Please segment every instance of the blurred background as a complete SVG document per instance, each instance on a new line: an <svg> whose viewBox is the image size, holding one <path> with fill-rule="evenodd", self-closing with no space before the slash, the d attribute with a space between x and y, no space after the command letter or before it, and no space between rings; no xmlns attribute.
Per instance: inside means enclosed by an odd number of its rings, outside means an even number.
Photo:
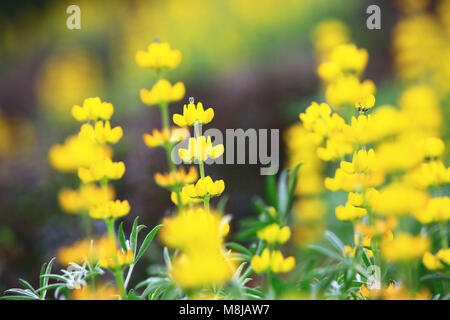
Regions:
<svg viewBox="0 0 450 320"><path fill-rule="evenodd" d="M353 42L369 51L370 59L365 76L377 84L377 103L395 104L402 85L398 80L392 49L393 34L402 14L410 8L398 6L395 1L329 0L270 0L248 1L237 0L209 1L196 0L136 1L71 1L2 1L0 5L0 290L15 286L18 276L36 284L40 265L53 256L61 246L68 245L80 238L80 220L75 216L64 213L58 203L58 192L62 187L77 187L77 175L58 171L50 165L48 154L51 147L77 132L79 124L70 117L73 104L81 104L85 98L98 96L114 104L116 112L112 122L124 128L124 138L115 147L115 160L123 160L128 168L125 177L116 186L117 198L130 200L132 212L125 219L126 231L136 216L146 225L154 225L172 208L167 191L157 187L153 180L153 173L166 171L164 150L147 148L142 141L142 134L161 127L158 109L144 106L139 99L139 89L151 87L155 80L154 72L138 68L134 58L137 50L145 48L157 37L183 53L182 65L167 75L171 82L184 81L187 91L184 102L171 105L170 113L179 112L190 95L216 111L213 126L222 130L229 128L278 128L282 131L298 121L298 115L314 100L324 101L323 93L318 93L319 82L311 33L318 22L328 19L338 19L347 25ZM264 177L259 175L259 165L214 165L206 169L213 178L226 180L228 200L226 211L236 219L253 214L250 202L251 196L264 194ZM368 30L366 26L366 7L374 3L381 7L382 30ZM81 9L81 30L68 30L66 7L76 3ZM426 10L435 17L439 0L430 2ZM157 259L161 250L153 247L149 259ZM284 144L281 140L281 166L285 161ZM443 112L443 123L448 123L448 112ZM448 133L443 132L444 139L448 141ZM102 231L102 223L96 227Z"/></svg>

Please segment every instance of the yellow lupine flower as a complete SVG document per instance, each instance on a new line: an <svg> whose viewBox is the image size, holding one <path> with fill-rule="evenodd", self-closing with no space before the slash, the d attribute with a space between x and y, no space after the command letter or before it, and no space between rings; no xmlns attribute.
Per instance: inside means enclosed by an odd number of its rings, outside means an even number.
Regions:
<svg viewBox="0 0 450 320"><path fill-rule="evenodd" d="M211 197L217 196L221 194L225 189L225 185L223 180L219 180L213 181L210 176L208 176L198 180L195 185L193 184L189 184L183 187L182 191L188 196L192 198L202 198L206 196Z"/></svg>
<svg viewBox="0 0 450 320"><path fill-rule="evenodd" d="M95 245L98 240L88 239L84 239L76 242L69 246L65 246L60 248L57 252L56 256L58 261L63 265L69 265L69 263L75 263L81 265L87 261L90 263L96 262L98 258L98 254Z"/></svg>
<svg viewBox="0 0 450 320"><path fill-rule="evenodd" d="M118 200L110 201L104 202L98 205L91 207L89 213L90 217L94 219L103 219L118 218L124 216L128 214L130 210L130 206L127 200L122 201Z"/></svg>
<svg viewBox="0 0 450 320"><path fill-rule="evenodd" d="M349 174L358 173L362 173L369 170L372 171L376 168L376 161L374 149L370 149L367 153L367 151L362 149L354 153L351 163L346 161L341 161L340 168L345 172Z"/></svg>
<svg viewBox="0 0 450 320"><path fill-rule="evenodd" d="M368 80L361 82L356 76L350 75L339 78L334 82L327 86L326 93L326 99L328 103L334 107L339 107L347 105L349 106L353 106L360 101L366 97L375 94L376 88L373 82Z"/></svg>
<svg viewBox="0 0 450 320"><path fill-rule="evenodd" d="M434 161L422 163L415 169L414 169L405 175L405 181L410 182L415 186L422 188L427 188L431 186L437 186L445 184L450 183L450 168L445 167L442 161L438 160L439 161Z"/></svg>
<svg viewBox="0 0 450 320"><path fill-rule="evenodd" d="M61 145L59 144L52 146L48 155L50 164L56 169L63 172L76 172L81 167L86 167L99 160L112 156L112 149L108 146L101 146L89 139L81 138L77 136L71 136Z"/></svg>
<svg viewBox="0 0 450 320"><path fill-rule="evenodd" d="M189 136L189 131L185 128L176 128L174 127L169 130L168 129L164 129L160 131L156 129L153 129L152 134L144 134L143 139L144 143L150 148L153 148L163 146L168 143L174 144L183 140Z"/></svg>
<svg viewBox="0 0 450 320"><path fill-rule="evenodd" d="M221 156L224 152L224 145L220 144L213 147L211 140L211 137L206 138L205 136L201 136L197 138L191 137L189 140L188 149L179 148L179 154L180 158L185 162L189 163L195 160L200 160L205 161L210 158L217 158Z"/></svg>
<svg viewBox="0 0 450 320"><path fill-rule="evenodd" d="M111 180L115 180L119 179L124 175L125 171L125 166L123 162L114 162L109 158L107 158L102 160L94 162L87 168L82 167L78 169L78 175L81 180L85 183L100 181L105 178Z"/></svg>
<svg viewBox="0 0 450 320"><path fill-rule="evenodd" d="M357 191L372 187L380 186L384 181L384 174L378 171L374 172L358 173L349 174L340 168L338 168L335 173L334 179L329 177L325 178L325 186L328 190L333 191L343 190L348 192L353 191Z"/></svg>
<svg viewBox="0 0 450 320"><path fill-rule="evenodd" d="M120 298L120 294L117 288L112 286L104 286L93 288L88 286L81 288L71 291L71 298L74 300L117 300Z"/></svg>
<svg viewBox="0 0 450 320"><path fill-rule="evenodd" d="M229 232L229 225L227 219L214 212L207 213L202 207L192 209L185 210L172 217L164 218L162 222L164 226L159 233L162 242L168 246L174 248L178 248L188 254L194 254L200 250L204 252L216 252L222 248L224 236Z"/></svg>
<svg viewBox="0 0 450 320"><path fill-rule="evenodd" d="M392 240L385 238L381 241L381 251L382 255L386 260L394 262L407 261L420 259L430 248L431 244L430 239L426 236L418 235L420 236L415 236L405 233L401 233Z"/></svg>
<svg viewBox="0 0 450 320"><path fill-rule="evenodd" d="M269 270L275 273L286 273L291 271L295 266L295 258L291 256L286 258L283 257L282 253L278 250L274 250L272 251L267 248L265 248L260 256L256 255L252 257L251 264L253 270L257 273L263 273Z"/></svg>
<svg viewBox="0 0 450 320"><path fill-rule="evenodd" d="M371 197L366 197L372 209L378 213L389 216L390 215L398 216L413 215L417 214L417 212L424 209L429 200L429 195L425 192L404 184L398 183L393 183L386 186L379 190L379 194L375 194Z"/></svg>
<svg viewBox="0 0 450 320"><path fill-rule="evenodd" d="M72 115L76 120L81 122L103 120L109 120L114 112L114 108L112 104L106 102L102 102L98 96L94 98L88 98L83 101L83 106L75 105L72 108Z"/></svg>
<svg viewBox="0 0 450 320"><path fill-rule="evenodd" d="M444 265L442 264L441 259L445 263L450 265L450 249L441 249L434 255L430 252L426 252L423 257L422 261L426 268L430 270L435 270L444 269Z"/></svg>
<svg viewBox="0 0 450 320"><path fill-rule="evenodd" d="M361 112L365 112L372 108L375 104L375 98L373 94L369 94L365 96L361 96L359 100L355 102L355 108L356 108Z"/></svg>
<svg viewBox="0 0 450 320"><path fill-rule="evenodd" d="M185 93L185 85L181 82L177 82L172 86L169 81L165 79L161 79L153 86L151 90L141 89L140 94L141 101L145 104L150 106L155 105L162 103L169 103L180 100L184 97Z"/></svg>
<svg viewBox="0 0 450 320"><path fill-rule="evenodd" d="M182 55L180 51L175 49L171 49L170 44L165 42L164 43L156 42L152 42L148 47L147 51L141 50L137 51L136 56L136 61L139 66L143 68L150 68L158 71L164 68L173 69L177 67L181 63Z"/></svg>
<svg viewBox="0 0 450 320"><path fill-rule="evenodd" d="M354 206L347 202L348 203L344 206L340 205L341 206L336 207L335 212L337 219L344 221L348 221L362 218L363 216L367 215L367 211L365 208L357 207Z"/></svg>
<svg viewBox="0 0 450 320"><path fill-rule="evenodd" d="M265 241L270 244L277 243L282 244L286 242L290 238L291 234L290 228L288 226L280 227L278 224L274 223L272 224L267 226L257 232L257 237L260 239Z"/></svg>
<svg viewBox="0 0 450 320"><path fill-rule="evenodd" d="M355 192L350 192L348 195L348 202L353 206L359 207L363 205L364 201L364 198L362 194Z"/></svg>
<svg viewBox="0 0 450 320"><path fill-rule="evenodd" d="M83 185L77 190L75 190L68 188L61 189L58 195L59 204L63 210L69 213L79 213L88 212L90 207L101 203L105 201L112 200L115 194L114 189L110 186L108 186L107 191L100 187L94 184L86 184L88 185Z"/></svg>
<svg viewBox="0 0 450 320"><path fill-rule="evenodd" d="M441 138L437 138L432 137L425 140L425 154L426 156L431 158L438 157L442 155L445 149L445 145Z"/></svg>
<svg viewBox="0 0 450 320"><path fill-rule="evenodd" d="M430 199L424 209L414 212L414 217L422 223L422 224L426 224L434 222L445 222L450 220L450 197L446 196L444 197L438 197Z"/></svg>
<svg viewBox="0 0 450 320"><path fill-rule="evenodd" d="M187 173L184 167L179 167L177 171L166 173L165 174L159 173L155 173L154 177L155 181L159 186L169 188L173 187L177 185L182 185L192 183L198 180L198 172L195 166L190 166Z"/></svg>
<svg viewBox="0 0 450 320"><path fill-rule="evenodd" d="M338 65L340 69L344 72L352 72L358 74L362 72L365 68L367 64L369 58L368 53L366 49L358 49L356 45L352 44L341 44L333 49L330 56L330 61Z"/></svg>
<svg viewBox="0 0 450 320"><path fill-rule="evenodd" d="M189 103L188 105L184 105L183 110L183 114L173 114L173 122L181 127L187 126L191 126L197 121L198 121L204 124L210 123L214 116L214 110L211 108L204 110L202 102L198 102L196 107L194 103Z"/></svg>
<svg viewBox="0 0 450 320"><path fill-rule="evenodd" d="M349 38L349 32L347 26L339 20L330 19L320 22L315 28L313 34L313 38L316 49L321 58L326 58L331 52L334 48L340 45L348 42Z"/></svg>
<svg viewBox="0 0 450 320"><path fill-rule="evenodd" d="M118 249L115 254L108 254L102 255L101 253L99 260L99 265L103 268L115 269L118 268L128 265L134 260L134 256L133 252L130 248L126 251L122 250L123 249Z"/></svg>
<svg viewBox="0 0 450 320"><path fill-rule="evenodd" d="M84 138L92 140L102 145L108 143L112 143L112 144L116 143L121 139L123 135L123 129L119 126L112 128L109 121L97 121L93 127L91 124L83 124L80 130L79 135Z"/></svg>
<svg viewBox="0 0 450 320"><path fill-rule="evenodd" d="M173 264L173 268L170 272L175 282L184 289L191 289L208 286L225 284L232 279L235 268L234 264L226 253L219 251L207 251L190 254L181 253ZM197 250L202 250L200 245Z"/></svg>
<svg viewBox="0 0 450 320"><path fill-rule="evenodd" d="M182 191L180 191L180 196L182 205L185 206L190 206L194 204L196 204L202 201L201 199L193 198L189 197L187 194ZM178 196L176 192L171 192L171 196L170 197L172 202L176 205L178 205Z"/></svg>

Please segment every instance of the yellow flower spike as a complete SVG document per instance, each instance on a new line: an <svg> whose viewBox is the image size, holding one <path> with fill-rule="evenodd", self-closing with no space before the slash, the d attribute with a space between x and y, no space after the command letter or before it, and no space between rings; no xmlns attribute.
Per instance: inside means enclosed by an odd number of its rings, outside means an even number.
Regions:
<svg viewBox="0 0 450 320"><path fill-rule="evenodd" d="M185 128L176 128L174 127L169 130L165 129L160 131L156 129L153 129L152 134L144 134L143 139L144 143L150 148L154 148L158 147L163 146L167 143L174 144L179 142L183 140L189 136L189 131Z"/></svg>
<svg viewBox="0 0 450 320"><path fill-rule="evenodd" d="M195 160L200 160L205 161L209 158L217 158L221 156L224 152L224 147L222 143L216 146L212 147L211 136L207 139L203 136L195 138L193 137L189 138L188 149L179 148L179 157L185 162L189 163Z"/></svg>
<svg viewBox="0 0 450 320"><path fill-rule="evenodd" d="M290 238L291 234L290 228L287 226L285 226L281 228L278 224L274 223L270 225L265 227L257 232L257 235L260 239L265 241L270 244L277 243L282 244L284 243Z"/></svg>
<svg viewBox="0 0 450 320"><path fill-rule="evenodd" d="M195 166L190 166L187 173L184 167L180 167L177 171L171 172L165 174L157 173L154 176L155 181L158 185L162 187L169 188L173 187L177 185L182 185L194 183L198 178L198 172Z"/></svg>
<svg viewBox="0 0 450 320"><path fill-rule="evenodd" d="M89 212L90 217L94 219L101 219L118 218L124 216L128 214L130 210L130 206L127 200L122 201L118 200L112 201L105 202L99 205L92 207Z"/></svg>
<svg viewBox="0 0 450 320"><path fill-rule="evenodd" d="M444 223L450 220L450 197L444 196L446 197L439 197L431 198L423 209L417 211L413 214L415 218L423 224L429 224L427 223L437 222Z"/></svg>
<svg viewBox="0 0 450 320"><path fill-rule="evenodd" d="M368 151L360 149L353 154L352 162L350 163L346 161L341 161L340 167L345 173L350 174L357 173L361 173L366 171L375 169L376 165L376 161L375 154L373 148Z"/></svg>
<svg viewBox="0 0 450 320"><path fill-rule="evenodd" d="M126 251L122 250L123 249L119 249L114 253L116 254L106 254L100 257L99 261L99 265L103 268L116 269L128 265L133 261L134 257L133 251L130 249Z"/></svg>
<svg viewBox="0 0 450 320"><path fill-rule="evenodd" d="M188 196L192 198L204 198L205 196L212 197L220 195L225 189L225 185L223 180L219 180L213 181L210 176L208 176L198 180L195 185L193 184L189 184L183 187L182 192Z"/></svg>
<svg viewBox="0 0 450 320"><path fill-rule="evenodd" d="M85 183L100 181L105 178L111 180L115 180L119 179L124 175L125 171L125 166L123 162L112 162L111 158L106 158L106 159L94 162L87 168L82 167L78 169L78 175L81 180Z"/></svg>
<svg viewBox="0 0 450 320"><path fill-rule="evenodd" d="M109 185L105 194L105 189L94 184L88 184L86 185L82 185L78 190L74 190L67 188L62 189L58 194L58 198L60 206L65 212L70 213L81 213L88 212L90 207L94 206L106 201L113 199L115 194L114 189Z"/></svg>
<svg viewBox="0 0 450 320"><path fill-rule="evenodd" d="M172 49L169 43L152 42L148 47L147 51L141 50L137 51L135 59L138 65L143 68L150 68L158 71L165 68L170 69L174 69L180 64L182 57L180 50Z"/></svg>
<svg viewBox="0 0 450 320"><path fill-rule="evenodd" d="M141 101L145 104L150 106L155 105L162 103L169 103L180 100L184 97L185 93L185 85L181 82L177 82L172 86L169 81L165 79L161 79L153 86L151 90L141 89L140 94Z"/></svg>
<svg viewBox="0 0 450 320"><path fill-rule="evenodd" d="M118 142L122 138L123 134L123 129L119 126L112 129L109 121L97 121L94 126L94 127L90 124L83 124L80 130L79 135L83 138L90 139L102 145L109 143L113 144Z"/></svg>
<svg viewBox="0 0 450 320"><path fill-rule="evenodd" d="M284 258L281 252L277 250L271 251L267 248L265 248L260 256L254 255L251 261L251 265L253 269L256 273L263 273L270 269L273 273L286 273L291 271L295 266L295 258L293 257Z"/></svg>
<svg viewBox="0 0 450 320"><path fill-rule="evenodd" d="M77 121L81 122L103 120L109 120L114 112L114 108L112 104L106 102L102 102L98 96L94 98L88 98L83 101L83 106L75 105L72 108L72 115Z"/></svg>
<svg viewBox="0 0 450 320"><path fill-rule="evenodd" d="M204 124L211 122L214 116L214 111L211 107L204 111L203 104L200 102L197 103L197 107L193 102L193 99L190 99L190 103L188 105L184 105L183 110L183 114L173 114L173 122L181 127L187 126L191 126L197 121Z"/></svg>
<svg viewBox="0 0 450 320"><path fill-rule="evenodd" d="M357 74L361 73L365 68L367 64L368 60L368 53L366 49L359 49L353 44L341 44L333 49L331 53L330 60L338 65L340 69L344 72L353 72Z"/></svg>

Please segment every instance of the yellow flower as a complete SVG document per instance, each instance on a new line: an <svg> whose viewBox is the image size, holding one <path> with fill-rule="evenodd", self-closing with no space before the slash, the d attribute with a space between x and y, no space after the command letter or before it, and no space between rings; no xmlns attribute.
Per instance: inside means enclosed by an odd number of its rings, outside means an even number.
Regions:
<svg viewBox="0 0 450 320"><path fill-rule="evenodd" d="M425 144L425 155L428 157L433 158L438 157L442 155L445 149L445 145L441 138L432 138L434 137L426 139Z"/></svg>
<svg viewBox="0 0 450 320"><path fill-rule="evenodd" d="M257 232L257 234L258 238L265 241L270 244L277 243L282 244L286 242L290 238L291 234L290 228L288 226L280 227L278 224L274 223L272 224L267 226Z"/></svg>
<svg viewBox="0 0 450 320"><path fill-rule="evenodd" d="M333 82L329 85L326 90L326 99L328 103L334 107L349 106L353 106L362 100L367 96L375 94L376 88L373 82L368 80L361 82L356 76L350 75L338 78L335 82Z"/></svg>
<svg viewBox="0 0 450 320"><path fill-rule="evenodd" d="M340 167L345 173L349 174L358 173L362 173L366 171L373 171L376 167L376 161L375 154L373 148L368 151L361 149L354 153L351 163L346 161L341 161Z"/></svg>
<svg viewBox="0 0 450 320"><path fill-rule="evenodd" d="M385 238L381 241L381 251L382 255L386 260L394 262L407 261L416 260L421 258L430 248L431 243L429 238L425 236L415 236L405 233L401 233L396 237L392 240Z"/></svg>
<svg viewBox="0 0 450 320"><path fill-rule="evenodd" d="M380 172L376 172L356 173L350 174L346 172L341 168L337 168L334 178L325 177L325 187L330 190L333 191L343 190L348 192L362 190L367 188L374 187L378 186L382 184L384 180L384 174Z"/></svg>
<svg viewBox="0 0 450 320"><path fill-rule="evenodd" d="M112 151L110 147L106 146L101 146L88 139L81 138L77 136L71 136L61 145L59 144L52 146L49 152L49 163L56 169L63 172L76 172L81 167L86 167L99 160L112 156Z"/></svg>
<svg viewBox="0 0 450 320"><path fill-rule="evenodd" d="M355 108L356 108L361 112L365 112L372 108L375 104L375 98L373 94L369 94L365 96L361 96L359 100L355 102Z"/></svg>
<svg viewBox="0 0 450 320"><path fill-rule="evenodd" d="M83 124L80 130L79 136L83 138L89 139L102 145L109 143L113 144L118 142L122 138L123 134L123 129L119 126L112 129L109 121L97 121L93 127L91 124Z"/></svg>
<svg viewBox="0 0 450 320"><path fill-rule="evenodd" d="M189 103L188 105L184 105L183 110L183 114L173 114L173 122L181 127L193 125L196 121L198 121L204 124L210 123L214 116L214 111L211 107L205 110L203 108L203 103L199 102L196 107L194 103Z"/></svg>
<svg viewBox="0 0 450 320"><path fill-rule="evenodd" d="M331 109L329 105L325 103L318 104L314 102L306 109L305 113L301 113L299 117L303 124L306 129L323 137L325 137L333 133L342 129L345 124L345 120L336 113L331 114Z"/></svg>
<svg viewBox="0 0 450 320"><path fill-rule="evenodd" d="M143 139L144 143L150 148L153 148L163 146L166 144L174 144L183 140L189 136L189 131L185 128L174 128L174 127L169 130L168 129L164 129L160 131L156 129L153 129L152 134L144 134Z"/></svg>
<svg viewBox="0 0 450 320"><path fill-rule="evenodd" d="M171 188L177 185L182 185L191 183L195 182L198 178L198 173L196 167L190 166L188 172L186 172L185 168L181 167L176 171L163 174L157 172L154 176L155 181L159 186L167 188Z"/></svg>
<svg viewBox="0 0 450 320"><path fill-rule="evenodd" d="M345 24L338 20L330 19L319 23L315 28L313 34L313 38L316 49L321 58L326 58L331 52L334 48L340 45L345 43L349 41L348 29Z"/></svg>
<svg viewBox="0 0 450 320"><path fill-rule="evenodd" d="M430 252L426 252L423 257L422 261L426 268L430 270L435 270L444 269L444 265L441 263L441 259L445 263L449 265L450 265L450 249L441 249L434 255Z"/></svg>
<svg viewBox="0 0 450 320"><path fill-rule="evenodd" d="M358 74L362 72L365 68L367 64L368 60L368 53L366 49L359 49L353 44L341 44L333 49L332 53L331 51L330 61L338 65L342 72L349 72Z"/></svg>
<svg viewBox="0 0 450 320"><path fill-rule="evenodd" d="M174 263L171 274L175 282L184 289L190 289L207 286L218 285L226 283L232 279L235 268L234 264L226 253L219 251L207 251L203 253L189 254L181 253ZM198 250L201 250L200 245Z"/></svg>
<svg viewBox="0 0 450 320"><path fill-rule="evenodd" d="M193 184L189 184L183 187L182 191L188 196L192 198L197 198L212 197L220 195L225 189L225 185L223 180L219 180L213 181L210 176L208 176L198 180L195 185Z"/></svg>
<svg viewBox="0 0 450 320"><path fill-rule="evenodd" d="M130 206L127 200L122 201L118 200L110 201L104 202L98 205L91 207L89 213L90 217L94 219L103 219L118 218L124 216L128 214L130 210Z"/></svg>
<svg viewBox="0 0 450 320"><path fill-rule="evenodd" d="M337 207L336 206L335 212L337 219L344 221L359 219L366 215L367 215L367 210L364 208L356 207L347 202L346 206L345 207L341 205Z"/></svg>
<svg viewBox="0 0 450 320"><path fill-rule="evenodd" d="M417 214L417 212L424 209L429 199L429 195L425 192L404 184L398 183L394 183L382 188L379 192L379 194L371 197L366 197L372 209L378 213L385 215L403 216L411 214L412 215Z"/></svg>
<svg viewBox="0 0 450 320"><path fill-rule="evenodd" d="M143 68L150 68L154 69L158 71L164 68L173 69L177 67L180 63L182 58L182 54L179 50L171 49L170 44L166 43L152 42L148 47L147 51L139 50L136 54L136 61L139 66Z"/></svg>
<svg viewBox="0 0 450 320"><path fill-rule="evenodd" d="M70 297L74 300L118 300L120 296L119 292L117 288L112 286L104 286L93 288L87 286L79 289L73 290Z"/></svg>
<svg viewBox="0 0 450 320"><path fill-rule="evenodd" d="M199 251L206 252L217 252L222 248L224 236L228 233L229 227L227 220L215 212L208 213L202 208L196 208L183 211L172 217L163 219L164 228L162 228L159 234L163 243L168 246L174 248L178 248L189 255L194 254Z"/></svg>
<svg viewBox="0 0 450 320"><path fill-rule="evenodd" d="M69 263L75 263L81 265L87 261L91 263L97 262L98 256L96 249L95 244L97 240L89 239L84 239L74 243L70 246L65 246L60 248L57 253L56 256L59 262L64 265L69 265Z"/></svg>
<svg viewBox="0 0 450 320"><path fill-rule="evenodd" d="M141 89L140 92L140 97L143 103L150 106L157 105L161 103L165 103L165 104L180 100L184 97L185 93L185 85L181 82L177 82L172 86L169 81L165 79L161 79L153 86L151 90Z"/></svg>
<svg viewBox="0 0 450 320"><path fill-rule="evenodd" d="M251 265L253 269L256 273L263 273L269 270L275 273L286 273L291 271L295 266L295 258L291 256L291 257L284 258L281 252L277 250L270 251L268 248L265 248L260 256L256 255L251 259Z"/></svg>
<svg viewBox="0 0 450 320"><path fill-rule="evenodd" d="M180 196L182 205L185 206L190 206L194 204L198 203L202 201L201 199L193 198L189 197L187 194L182 191L180 191ZM178 205L178 196L176 192L171 192L171 201L176 205Z"/></svg>
<svg viewBox="0 0 450 320"><path fill-rule="evenodd" d="M115 252L115 256L114 254L109 254L108 252L104 252L107 254L101 254L99 260L99 265L103 268L115 269L118 268L128 265L134 260L134 255L132 250L130 248L126 251L120 249Z"/></svg>
<svg viewBox="0 0 450 320"><path fill-rule="evenodd" d="M99 187L94 184L86 184L88 185L83 185L77 190L65 188L60 191L58 195L59 204L63 210L69 213L81 213L88 212L90 207L101 203L105 201L112 200L115 193L113 187L108 187L106 193L103 188Z"/></svg>
<svg viewBox="0 0 450 320"><path fill-rule="evenodd" d="M217 158L221 156L224 152L224 145L222 144L213 147L211 140L211 137L206 138L205 136L201 136L197 138L191 137L189 140L188 149L179 148L179 154L180 158L185 162L189 163L195 160L200 160L205 161L210 158Z"/></svg>
<svg viewBox="0 0 450 320"><path fill-rule="evenodd" d="M354 145L350 139L341 132L336 132L329 136L326 140L326 147L319 147L317 150L317 155L321 160L326 161L334 161L343 158L347 154L351 154L354 149Z"/></svg>
<svg viewBox="0 0 450 320"><path fill-rule="evenodd" d="M82 167L78 169L78 176L84 183L88 183L98 181L105 179L115 180L119 179L124 175L125 171L125 166L123 162L114 162L109 158L105 158L107 159L100 160L93 163L87 168Z"/></svg>
<svg viewBox="0 0 450 320"><path fill-rule="evenodd" d="M439 161L434 161L422 163L415 169L409 172L405 176L405 181L410 182L415 186L421 188L427 188L431 186L438 186L444 184L450 183L450 168L446 168L442 162L438 160Z"/></svg>
<svg viewBox="0 0 450 320"><path fill-rule="evenodd" d="M446 197L438 197L430 199L424 209L414 212L414 217L418 220L423 224L427 224L433 222L445 222L450 220L450 197L444 196Z"/></svg>
<svg viewBox="0 0 450 320"><path fill-rule="evenodd" d="M114 108L112 104L106 102L102 102L98 96L94 98L88 98L83 101L83 106L75 105L72 108L72 115L77 121L81 122L103 120L109 120L114 112Z"/></svg>

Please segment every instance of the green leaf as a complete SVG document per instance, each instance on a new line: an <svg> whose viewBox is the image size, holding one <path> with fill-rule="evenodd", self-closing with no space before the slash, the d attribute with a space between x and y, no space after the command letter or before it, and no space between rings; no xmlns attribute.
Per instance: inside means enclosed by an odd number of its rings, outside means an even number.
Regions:
<svg viewBox="0 0 450 320"><path fill-rule="evenodd" d="M223 214L225 211L225 207L228 200L228 198L227 196L223 196L219 201L216 207L216 209L219 213Z"/></svg>
<svg viewBox="0 0 450 320"><path fill-rule="evenodd" d="M260 213L264 213L266 210L267 205L266 204L263 199L257 196L254 196L251 201L252 206L255 211L255 212Z"/></svg>
<svg viewBox="0 0 450 320"><path fill-rule="evenodd" d="M163 225L161 224L156 226L147 234L147 235L145 238L133 263L136 264L145 252L158 231Z"/></svg>
<svg viewBox="0 0 450 320"><path fill-rule="evenodd" d="M119 237L119 241L122 249L125 251L129 250L128 249L126 245L126 239L123 228L123 221L122 221L119 226L118 233Z"/></svg>
<svg viewBox="0 0 450 320"><path fill-rule="evenodd" d="M36 294L36 290L25 280L21 279L17 280L19 281L19 284L20 282L23 286L31 291Z"/></svg>
<svg viewBox="0 0 450 320"><path fill-rule="evenodd" d="M136 254L137 242L137 231L138 221L139 217L136 217L134 221L130 238L131 246L131 248L133 252L133 254Z"/></svg>
<svg viewBox="0 0 450 320"><path fill-rule="evenodd" d="M163 251L163 255L165 263L169 271L170 270L172 269L172 265L168 249L167 247L164 247Z"/></svg>
<svg viewBox="0 0 450 320"><path fill-rule="evenodd" d="M333 251L327 248L317 244L309 244L308 247L313 250L317 251L329 257L342 262L346 262L344 258Z"/></svg>
<svg viewBox="0 0 450 320"><path fill-rule="evenodd" d="M324 233L324 235L329 241L339 252L343 252L345 249L345 247L341 240L332 232L328 230L327 229Z"/></svg>
<svg viewBox="0 0 450 320"><path fill-rule="evenodd" d="M232 249L245 254L245 255L252 256L252 254L248 249L241 245L237 243L233 242L229 242L225 244L225 246Z"/></svg>
<svg viewBox="0 0 450 320"><path fill-rule="evenodd" d="M276 208L278 207L277 195L276 176L274 175L267 175L266 178L265 188L265 192L266 198L269 204L270 205Z"/></svg>

